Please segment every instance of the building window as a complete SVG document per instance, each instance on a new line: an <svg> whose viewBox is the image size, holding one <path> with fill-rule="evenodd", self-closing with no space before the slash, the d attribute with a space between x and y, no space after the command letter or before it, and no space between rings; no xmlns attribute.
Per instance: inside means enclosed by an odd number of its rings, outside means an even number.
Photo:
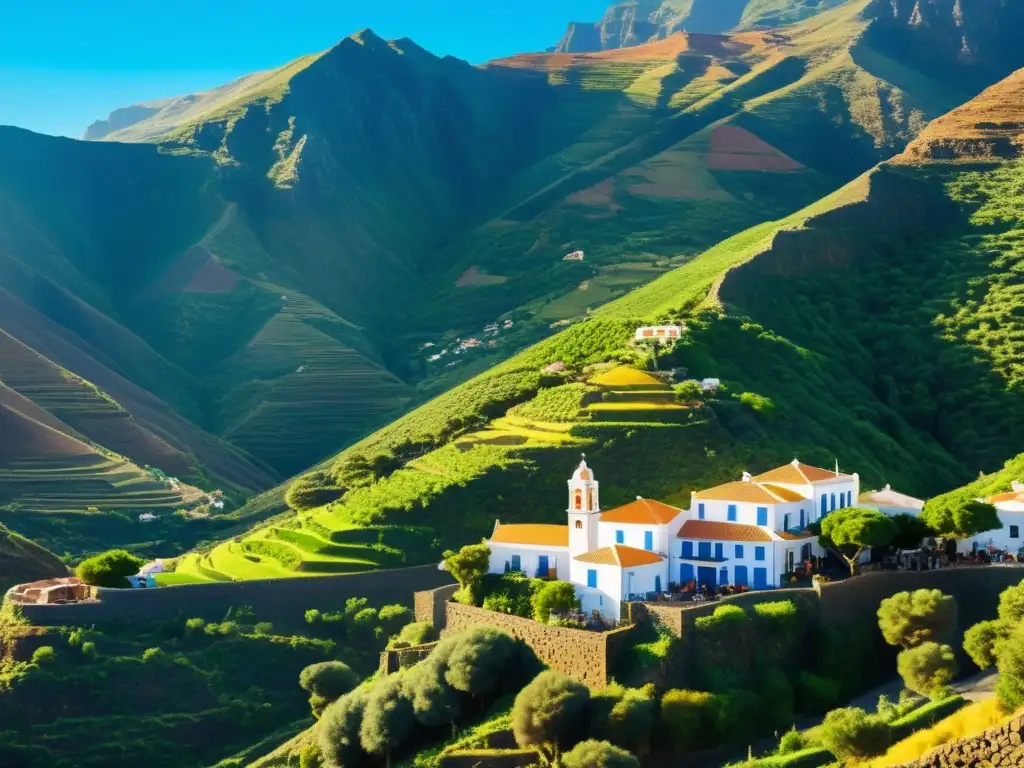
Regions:
<svg viewBox="0 0 1024 768"><path fill-rule="evenodd" d="M511 559L511 571L521 571L521 555L513 555Z"/></svg>
<svg viewBox="0 0 1024 768"><path fill-rule="evenodd" d="M574 496L574 510L582 510L582 490L576 490Z"/></svg>
<svg viewBox="0 0 1024 768"><path fill-rule="evenodd" d="M644 531L644 549L649 551L653 551L653 531Z"/></svg>
<svg viewBox="0 0 1024 768"><path fill-rule="evenodd" d="M588 569L587 574L587 586L590 588L597 588L597 573L596 569Z"/></svg>
<svg viewBox="0 0 1024 768"><path fill-rule="evenodd" d="M727 516L728 521L735 522L737 519L737 505L733 504L728 505Z"/></svg>
<svg viewBox="0 0 1024 768"><path fill-rule="evenodd" d="M721 543L715 543L715 558L719 560L724 560L724 545Z"/></svg>
<svg viewBox="0 0 1024 768"><path fill-rule="evenodd" d="M755 561L765 561L765 547L761 546L755 546Z"/></svg>
<svg viewBox="0 0 1024 768"><path fill-rule="evenodd" d="M616 530L615 535L615 540L616 544L624 544L624 530Z"/></svg>
<svg viewBox="0 0 1024 768"><path fill-rule="evenodd" d="M704 503L698 503L698 519L705 520L705 507Z"/></svg>
<svg viewBox="0 0 1024 768"><path fill-rule="evenodd" d="M820 517L824 518L827 513L827 497L823 494L820 501Z"/></svg>
<svg viewBox="0 0 1024 768"><path fill-rule="evenodd" d="M762 526L768 526L768 511L767 507L757 507L757 525Z"/></svg>
<svg viewBox="0 0 1024 768"><path fill-rule="evenodd" d="M744 549L743 545L735 545L735 558L740 559L744 558Z"/></svg>
<svg viewBox="0 0 1024 768"><path fill-rule="evenodd" d="M799 527L801 530L805 528L806 524L806 514L805 510L801 509L799 515Z"/></svg>
<svg viewBox="0 0 1024 768"><path fill-rule="evenodd" d="M693 541L683 541L681 551L681 557L686 558L693 558Z"/></svg>
<svg viewBox="0 0 1024 768"><path fill-rule="evenodd" d="M711 542L698 542L698 558L705 560L709 560L711 557Z"/></svg>
<svg viewBox="0 0 1024 768"><path fill-rule="evenodd" d="M790 514L785 512L783 522L783 526L782 530L787 532L790 528Z"/></svg>
<svg viewBox="0 0 1024 768"><path fill-rule="evenodd" d="M836 508L836 496L833 492L831 495L830 504L830 510L828 511L834 511Z"/></svg>
<svg viewBox="0 0 1024 768"><path fill-rule="evenodd" d="M583 525L581 520L577 520L576 522L575 520L575 528L578 529L582 529Z"/></svg>
<svg viewBox="0 0 1024 768"><path fill-rule="evenodd" d="M847 506L852 506L852 491L848 491L847 494Z"/></svg>
<svg viewBox="0 0 1024 768"><path fill-rule="evenodd" d="M1011 538L1015 539L1019 538L1019 527L1016 525L1009 526L1010 532L1009 534Z"/></svg>

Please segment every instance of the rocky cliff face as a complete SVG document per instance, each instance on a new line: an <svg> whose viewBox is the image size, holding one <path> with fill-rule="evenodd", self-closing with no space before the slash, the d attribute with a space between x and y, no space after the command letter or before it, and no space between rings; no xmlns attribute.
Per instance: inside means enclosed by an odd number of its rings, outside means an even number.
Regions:
<svg viewBox="0 0 1024 768"><path fill-rule="evenodd" d="M1024 741L1021 734L1024 729L1024 715L1018 715L1006 724L988 730L978 736L950 743L933 750L915 761L902 765L897 768L958 768L962 766L1024 766Z"/></svg>

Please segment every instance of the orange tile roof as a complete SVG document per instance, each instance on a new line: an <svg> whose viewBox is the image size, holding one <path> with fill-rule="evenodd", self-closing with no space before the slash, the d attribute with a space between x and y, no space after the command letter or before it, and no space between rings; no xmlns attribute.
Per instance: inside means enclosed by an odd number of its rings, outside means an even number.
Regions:
<svg viewBox="0 0 1024 768"><path fill-rule="evenodd" d="M753 481L772 483L807 484L851 477L842 473L837 476L834 471L819 468L804 464L794 459L794 462L773 469L753 477Z"/></svg>
<svg viewBox="0 0 1024 768"><path fill-rule="evenodd" d="M538 546L568 547L569 530L567 525L540 524L498 524L489 540L494 543L523 544Z"/></svg>
<svg viewBox="0 0 1024 768"><path fill-rule="evenodd" d="M701 520L688 520L677 534L677 538L715 540L720 541L761 541L768 542L772 541L771 535L762 528L755 526L735 523Z"/></svg>
<svg viewBox="0 0 1024 768"><path fill-rule="evenodd" d="M1024 491L1010 491L987 498L987 503L994 504L1009 502L1015 502L1024 503Z"/></svg>
<svg viewBox="0 0 1024 768"><path fill-rule="evenodd" d="M784 501L793 502L810 501L806 496L790 489L764 482L763 487L775 495L779 497Z"/></svg>
<svg viewBox="0 0 1024 768"><path fill-rule="evenodd" d="M810 538L815 538L815 535L809 531L803 531L798 533L794 533L786 531L776 532L779 537L785 540L792 541L802 540Z"/></svg>
<svg viewBox="0 0 1024 768"><path fill-rule="evenodd" d="M741 502L774 504L792 501L805 501L805 497L788 490L751 481L734 481L695 493L695 499L710 500L735 501Z"/></svg>
<svg viewBox="0 0 1024 768"><path fill-rule="evenodd" d="M623 545L614 545L594 550L577 556L573 559L582 562L606 565L615 565L621 567L633 567L658 563L664 561L663 557L653 552Z"/></svg>
<svg viewBox="0 0 1024 768"><path fill-rule="evenodd" d="M605 512L601 514L600 521L605 522L636 524L666 524L680 514L682 510L655 500L638 498L634 501Z"/></svg>

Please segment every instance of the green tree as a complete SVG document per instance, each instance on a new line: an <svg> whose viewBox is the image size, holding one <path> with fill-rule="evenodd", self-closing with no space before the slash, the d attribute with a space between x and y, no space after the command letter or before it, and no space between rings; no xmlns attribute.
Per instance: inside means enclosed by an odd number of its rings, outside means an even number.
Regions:
<svg viewBox="0 0 1024 768"><path fill-rule="evenodd" d="M371 689L370 685L363 685L342 697L325 709L316 729L317 741L326 766L330 768L343 768L360 764L367 756L361 745L360 730Z"/></svg>
<svg viewBox="0 0 1024 768"><path fill-rule="evenodd" d="M778 755L786 755L801 751L807 748L810 744L807 737L793 726L787 731L783 735L780 739L778 747L776 751Z"/></svg>
<svg viewBox="0 0 1024 768"><path fill-rule="evenodd" d="M702 691L676 689L667 691L661 699L659 734L670 742L672 748L685 752L709 745L714 741L716 728L717 698L714 694Z"/></svg>
<svg viewBox="0 0 1024 768"><path fill-rule="evenodd" d="M997 665L999 680L997 688L997 694L1004 711L1013 712L1024 705L1024 621L1016 626L1012 632L999 646L999 653Z"/></svg>
<svg viewBox="0 0 1024 768"><path fill-rule="evenodd" d="M920 547L923 540L936 535L927 523L919 516L903 513L892 515L891 519L895 526L895 532L890 545L902 549L916 549Z"/></svg>
<svg viewBox="0 0 1024 768"><path fill-rule="evenodd" d="M451 686L445 678L445 664L441 661L429 658L410 669L405 676L405 686L406 694L412 704L414 716L418 722L428 727L435 727L450 724L455 736L455 724L461 711L464 695Z"/></svg>
<svg viewBox="0 0 1024 768"><path fill-rule="evenodd" d="M781 669L770 667L759 672L757 684L757 692L761 702L760 710L763 718L767 720L773 729L779 729L792 725L794 718L794 708L795 704L793 687L785 674Z"/></svg>
<svg viewBox="0 0 1024 768"><path fill-rule="evenodd" d="M1018 584L1007 588L1000 595L998 610L999 619L1014 626L1024 620L1024 580Z"/></svg>
<svg viewBox="0 0 1024 768"><path fill-rule="evenodd" d="M926 642L900 652L897 659L897 670L907 689L934 699L942 698L948 690L949 685L955 677L959 670L953 650L949 645L943 645L933 642Z"/></svg>
<svg viewBox="0 0 1024 768"><path fill-rule="evenodd" d="M432 622L426 621L422 622L412 622L405 625L388 643L388 648L396 649L422 645L437 640L437 634Z"/></svg>
<svg viewBox="0 0 1024 768"><path fill-rule="evenodd" d="M976 665L983 670L988 669L997 663L1000 645L1009 635L1013 627L1009 622L998 620L980 621L965 632L963 644L964 650Z"/></svg>
<svg viewBox="0 0 1024 768"><path fill-rule="evenodd" d="M701 401L703 394L699 382L695 380L687 380L678 384L673 387L677 400L684 403L696 403Z"/></svg>
<svg viewBox="0 0 1024 768"><path fill-rule="evenodd" d="M505 681L511 681L513 674L511 670L519 651L519 643L508 633L489 627L473 627L460 635L447 657L447 668L445 679L455 689L476 697L489 693Z"/></svg>
<svg viewBox="0 0 1024 768"><path fill-rule="evenodd" d="M56 652L52 646L41 646L34 651L31 658L31 663L41 666L50 664L56 659Z"/></svg>
<svg viewBox="0 0 1024 768"><path fill-rule="evenodd" d="M588 687L552 669L540 674L517 694L511 714L511 723L517 744L522 747L534 747L550 765L556 762L563 749L578 740L585 731L585 717L590 696Z"/></svg>
<svg viewBox="0 0 1024 768"><path fill-rule="evenodd" d="M372 688L365 707L359 732L360 742L366 753L385 757L386 765L390 768L393 750L402 746L410 735L416 722L411 701L407 698L404 688L403 674L395 674L383 678L376 682Z"/></svg>
<svg viewBox="0 0 1024 768"><path fill-rule="evenodd" d="M954 499L947 502L943 502L933 506L926 505L921 517L938 535L960 538L968 538L984 532L1002 527L995 506L979 500Z"/></svg>
<svg viewBox="0 0 1024 768"><path fill-rule="evenodd" d="M646 755L648 751L657 708L654 700L642 691L626 689L610 709L604 722L606 728L601 735L617 746L641 756Z"/></svg>
<svg viewBox="0 0 1024 768"><path fill-rule="evenodd" d="M580 743L562 756L561 765L565 768L639 768L639 761L627 751L611 744L607 741L587 740Z"/></svg>
<svg viewBox="0 0 1024 768"><path fill-rule="evenodd" d="M580 602L576 596L575 587L572 583L561 581L552 581L544 585L533 597L533 614L536 621L546 623L552 613L563 614L579 610Z"/></svg>
<svg viewBox="0 0 1024 768"><path fill-rule="evenodd" d="M905 648L913 648L926 642L943 640L953 633L957 625L957 606L955 598L935 589L919 589L912 592L901 592L881 601L877 614L881 633L888 644Z"/></svg>
<svg viewBox="0 0 1024 768"><path fill-rule="evenodd" d="M326 706L335 701L356 687L359 681L358 675L346 664L339 661L326 661L307 666L301 672L299 678L300 687L310 694L310 703L314 716L319 718Z"/></svg>
<svg viewBox="0 0 1024 768"><path fill-rule="evenodd" d="M137 574L145 561L124 550L111 550L82 561L76 568L76 576L87 584L104 587L125 588L130 586L126 577Z"/></svg>
<svg viewBox="0 0 1024 768"><path fill-rule="evenodd" d="M337 484L329 474L323 471L314 471L299 478L289 486L284 499L290 508L300 511L304 511L325 505L339 499L346 493L347 489Z"/></svg>
<svg viewBox="0 0 1024 768"><path fill-rule="evenodd" d="M821 546L838 552L848 564L851 574L855 574L858 560L866 548L884 546L890 543L896 531L895 525L889 517L878 510L853 507L849 507L832 512L821 521L821 533L819 540Z"/></svg>
<svg viewBox="0 0 1024 768"><path fill-rule="evenodd" d="M413 617L411 610L405 606L396 604L382 606L378 612L377 619L385 637L390 637L396 633L411 621Z"/></svg>
<svg viewBox="0 0 1024 768"><path fill-rule="evenodd" d="M485 543L473 545L466 545L457 552L449 550L444 553L444 557L447 570L459 583L461 588L455 597L460 602L476 604L480 582L489 569L490 552L489 548Z"/></svg>
<svg viewBox="0 0 1024 768"><path fill-rule="evenodd" d="M820 737L822 745L841 760L870 757L882 754L889 746L889 728L881 719L867 714L863 709L851 707L834 709L826 715L822 724Z"/></svg>

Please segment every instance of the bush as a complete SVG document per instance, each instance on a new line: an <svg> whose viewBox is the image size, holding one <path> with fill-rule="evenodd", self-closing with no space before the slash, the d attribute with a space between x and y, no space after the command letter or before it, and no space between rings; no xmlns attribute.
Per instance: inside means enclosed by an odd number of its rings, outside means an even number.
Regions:
<svg viewBox="0 0 1024 768"><path fill-rule="evenodd" d="M141 657L143 662L157 662L166 659L166 654L160 647L151 647L144 651Z"/></svg>
<svg viewBox="0 0 1024 768"><path fill-rule="evenodd" d="M1024 705L1024 622L1021 622L1000 646L997 668L999 673L999 679L997 694L1005 710L1011 712Z"/></svg>
<svg viewBox="0 0 1024 768"><path fill-rule="evenodd" d="M303 669L299 676L300 687L311 695L311 706L314 716L320 717L325 707L335 701L355 688L359 681L358 675L347 665L339 661L327 661L310 665Z"/></svg>
<svg viewBox="0 0 1024 768"><path fill-rule="evenodd" d="M317 744L307 744L300 750L299 757L299 768L318 768L321 764L321 754Z"/></svg>
<svg viewBox="0 0 1024 768"><path fill-rule="evenodd" d="M488 627L475 627L442 642L434 653L447 664L445 679L453 688L478 698L497 689L514 690L524 675L533 675L536 671L538 663L534 654L525 644L503 631Z"/></svg>
<svg viewBox="0 0 1024 768"><path fill-rule="evenodd" d="M388 648L401 648L422 645L437 640L437 634L431 621L407 623L388 643Z"/></svg>
<svg viewBox="0 0 1024 768"><path fill-rule="evenodd" d="M615 745L635 754L642 755L646 754L649 748L657 708L655 700L641 690L633 689L619 689L615 694L609 710L603 712L604 707L592 707L590 717L592 734L602 737ZM591 697L592 704L597 704L601 699L596 691Z"/></svg>
<svg viewBox="0 0 1024 768"><path fill-rule="evenodd" d="M669 690L662 696L660 714L660 735L668 739L673 748L682 751L689 751L713 744L716 738L718 703L717 698L714 694L702 691L682 690Z"/></svg>
<svg viewBox="0 0 1024 768"><path fill-rule="evenodd" d="M576 597L575 586L569 582L559 581L547 582L534 596L533 603L533 611L534 619L539 622L547 623L551 613L563 614L578 611L580 603Z"/></svg>
<svg viewBox="0 0 1024 768"><path fill-rule="evenodd" d="M763 717L773 729L785 728L793 723L795 705L793 688L787 676L778 668L768 668L760 673L758 680L758 694L760 701L760 711Z"/></svg>
<svg viewBox="0 0 1024 768"><path fill-rule="evenodd" d="M590 695L589 689L581 683L553 670L549 670L541 673L516 696L511 715L511 724L518 746L535 748L551 763L555 763L564 748L577 741L585 732L585 718Z"/></svg>
<svg viewBox="0 0 1024 768"><path fill-rule="evenodd" d="M342 768L347 765L358 765L365 756L365 752L362 748L359 735L364 712L368 701L371 687L364 685L347 694L325 709L316 730L318 747L328 768Z"/></svg>
<svg viewBox="0 0 1024 768"><path fill-rule="evenodd" d="M897 670L909 690L934 699L943 698L946 691L959 670L952 647L931 642L927 642L915 647L903 650L899 655L897 661Z"/></svg>
<svg viewBox="0 0 1024 768"><path fill-rule="evenodd" d="M999 619L1014 626L1024 620L1024 579L1019 584L1006 588L1000 595L998 611Z"/></svg>
<svg viewBox="0 0 1024 768"><path fill-rule="evenodd" d="M809 740L800 732L794 726L781 737L776 752L779 755L786 755L798 752L803 750L810 746Z"/></svg>
<svg viewBox="0 0 1024 768"><path fill-rule="evenodd" d="M833 710L826 715L821 728L822 745L840 759L863 758L875 756L885 752L889 744L889 727L877 717L869 715L862 709L850 707Z"/></svg>
<svg viewBox="0 0 1024 768"><path fill-rule="evenodd" d="M580 743L570 751L563 755L561 765L565 768L639 768L639 761L628 752L606 741L588 740Z"/></svg>
<svg viewBox="0 0 1024 768"><path fill-rule="evenodd" d="M992 667L998 659L1000 643L1008 637L1011 627L1007 622L1001 620L981 621L965 631L963 645L964 650L981 671Z"/></svg>
<svg viewBox="0 0 1024 768"><path fill-rule="evenodd" d="M414 716L418 722L428 727L435 727L446 724L454 724L460 713L464 696L449 684L445 678L445 661L432 656L408 670L405 675L405 691L412 704Z"/></svg>
<svg viewBox="0 0 1024 768"><path fill-rule="evenodd" d="M879 626L886 641L891 645L912 648L927 642L937 642L948 636L955 630L957 623L957 607L955 599L937 589L920 589L913 592L900 592L882 601L878 610Z"/></svg>
<svg viewBox="0 0 1024 768"><path fill-rule="evenodd" d="M798 607L792 600L757 603L753 609L757 623L761 647L771 660L777 663L783 663L793 650L800 632L802 621Z"/></svg>
<svg viewBox="0 0 1024 768"><path fill-rule="evenodd" d="M111 550L81 562L76 569L76 576L88 585L117 588L125 588L130 586L126 577L137 574L145 561L124 550Z"/></svg>
<svg viewBox="0 0 1024 768"><path fill-rule="evenodd" d="M466 545L456 552L450 550L443 553L447 570L460 585L460 594L456 595L459 602L475 604L477 600L477 594L482 578L488 572L490 557L490 548L483 543L475 545Z"/></svg>
<svg viewBox="0 0 1024 768"><path fill-rule="evenodd" d="M401 673L380 679L371 689L365 707L359 731L360 744L367 753L386 757L389 764L392 750L401 747L412 732L415 724L412 702L405 695L403 679Z"/></svg>
<svg viewBox="0 0 1024 768"><path fill-rule="evenodd" d="M34 651L30 662L41 666L55 662L56 656L55 649L51 646L41 646Z"/></svg>
<svg viewBox="0 0 1024 768"><path fill-rule="evenodd" d="M897 742L914 732L931 726L955 712L964 706L965 700L958 694L939 701L933 701L915 709L907 714L890 723L890 734L892 742Z"/></svg>
<svg viewBox="0 0 1024 768"><path fill-rule="evenodd" d="M497 612L529 618L533 618L533 599L536 593L548 583L544 580L530 577L521 572L511 571L502 575L490 574L484 576L482 582L483 607Z"/></svg>
<svg viewBox="0 0 1024 768"><path fill-rule="evenodd" d="M830 679L804 671L799 674L797 685L797 702L799 710L806 713L823 713L832 708L839 699L839 690L835 683Z"/></svg>
<svg viewBox="0 0 1024 768"><path fill-rule="evenodd" d="M81 647L82 656L88 659L93 659L97 657L98 653L94 642L84 642Z"/></svg>
<svg viewBox="0 0 1024 768"><path fill-rule="evenodd" d="M324 471L316 471L298 478L288 489L284 499L290 508L300 511L304 511L323 506L340 498L346 493L346 488L339 485Z"/></svg>

